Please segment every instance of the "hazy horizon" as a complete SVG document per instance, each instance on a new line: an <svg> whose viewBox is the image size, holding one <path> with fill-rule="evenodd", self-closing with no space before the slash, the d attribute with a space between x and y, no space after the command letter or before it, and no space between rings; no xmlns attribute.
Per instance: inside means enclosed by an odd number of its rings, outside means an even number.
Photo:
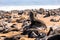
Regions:
<svg viewBox="0 0 60 40"><path fill-rule="evenodd" d="M47 5L39 6L33 5L31 6L0 6L0 10L8 11L15 10L20 10L31 9L37 9L41 8L48 9L55 9L60 8L60 5Z"/></svg>

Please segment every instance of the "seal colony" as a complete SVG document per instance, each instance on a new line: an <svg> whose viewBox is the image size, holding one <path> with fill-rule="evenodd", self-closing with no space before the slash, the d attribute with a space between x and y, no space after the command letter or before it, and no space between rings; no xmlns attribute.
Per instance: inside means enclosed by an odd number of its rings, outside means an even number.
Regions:
<svg viewBox="0 0 60 40"><path fill-rule="evenodd" d="M60 8L56 9L47 9L39 8L41 9L36 10L38 9L33 9L29 10L29 9L24 10L20 10L19 12L19 10L5 11L0 10L0 40L60 40Z"/></svg>

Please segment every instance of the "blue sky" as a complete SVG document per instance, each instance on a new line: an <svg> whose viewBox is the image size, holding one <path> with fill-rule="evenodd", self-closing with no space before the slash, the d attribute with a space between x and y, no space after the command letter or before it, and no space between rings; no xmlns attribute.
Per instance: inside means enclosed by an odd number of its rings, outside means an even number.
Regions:
<svg viewBox="0 0 60 40"><path fill-rule="evenodd" d="M11 5L15 6L13 5L20 5L18 6L23 5L60 5L60 0L0 0L0 6Z"/></svg>

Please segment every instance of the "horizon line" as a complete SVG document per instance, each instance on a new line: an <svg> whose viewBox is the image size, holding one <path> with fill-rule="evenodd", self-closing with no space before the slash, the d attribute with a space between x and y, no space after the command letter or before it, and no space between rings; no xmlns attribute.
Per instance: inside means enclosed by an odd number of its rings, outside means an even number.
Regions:
<svg viewBox="0 0 60 40"><path fill-rule="evenodd" d="M48 9L55 9L60 8L60 5L43 5L35 6L37 5L33 5L29 6L0 6L0 10L8 11L15 10L20 10L31 9L37 9L41 8Z"/></svg>

